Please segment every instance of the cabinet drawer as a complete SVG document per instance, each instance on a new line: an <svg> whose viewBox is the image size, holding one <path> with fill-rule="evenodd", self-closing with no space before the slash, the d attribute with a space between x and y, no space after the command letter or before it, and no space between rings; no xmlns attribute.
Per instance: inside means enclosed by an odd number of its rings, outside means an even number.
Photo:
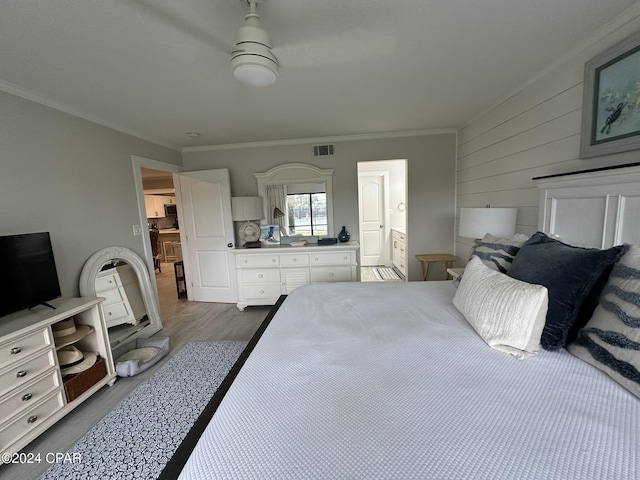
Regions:
<svg viewBox="0 0 640 480"><path fill-rule="evenodd" d="M392 239L404 242L406 241L406 235L397 231L393 230L392 231Z"/></svg>
<svg viewBox="0 0 640 480"><path fill-rule="evenodd" d="M309 264L309 254L284 254L280 256L280 265L285 267L308 266Z"/></svg>
<svg viewBox="0 0 640 480"><path fill-rule="evenodd" d="M53 369L46 374L30 384L25 385L24 387L16 390L0 402L0 412L2 412L0 419L0 425L21 411L34 405L46 396L55 390L60 388L60 382L57 370Z"/></svg>
<svg viewBox="0 0 640 480"><path fill-rule="evenodd" d="M12 366L0 375L0 396L10 389L16 388L30 381L40 374L44 372L51 367L56 365L54 357L54 353L53 349L48 349L30 360Z"/></svg>
<svg viewBox="0 0 640 480"><path fill-rule="evenodd" d="M246 301L256 300L258 301L271 300L275 303L281 294L281 287L279 283L278 284L256 285L243 285L241 288L242 299Z"/></svg>
<svg viewBox="0 0 640 480"><path fill-rule="evenodd" d="M240 277L242 282L248 284L257 284L280 283L280 271L277 269L248 269L244 270L239 270Z"/></svg>
<svg viewBox="0 0 640 480"><path fill-rule="evenodd" d="M115 269L113 271L114 273L104 275L104 276L100 273L96 279L96 292L102 292L106 290L112 289L120 285L120 281Z"/></svg>
<svg viewBox="0 0 640 480"><path fill-rule="evenodd" d="M108 305L116 303L123 302L126 298L122 287L112 288L113 289L97 292L97 295L105 298L103 305Z"/></svg>
<svg viewBox="0 0 640 480"><path fill-rule="evenodd" d="M278 255L266 254L262 254L258 255L236 255L236 266L240 268L251 267L256 267L279 266L279 260Z"/></svg>
<svg viewBox="0 0 640 480"><path fill-rule="evenodd" d="M19 416L14 422L2 427L0 431L0 451L5 450L27 433L36 427L59 410L63 408L64 404L62 390L57 393L34 408Z"/></svg>
<svg viewBox="0 0 640 480"><path fill-rule="evenodd" d="M310 271L311 283L323 282L333 282L352 281L352 271L351 267L345 267L338 266L334 267L325 267L311 268Z"/></svg>
<svg viewBox="0 0 640 480"><path fill-rule="evenodd" d="M105 306L104 309L105 319L108 324L116 320L129 317L132 315L127 307L127 304L123 302L124 303L119 303Z"/></svg>
<svg viewBox="0 0 640 480"><path fill-rule="evenodd" d="M13 340L4 344L0 345L0 370L8 366L15 362L20 360L41 349L52 344L51 338L48 328L43 328L32 333L22 338Z"/></svg>
<svg viewBox="0 0 640 480"><path fill-rule="evenodd" d="M311 265L349 265L352 263L351 258L351 252L333 252L331 253L314 253L310 254Z"/></svg>

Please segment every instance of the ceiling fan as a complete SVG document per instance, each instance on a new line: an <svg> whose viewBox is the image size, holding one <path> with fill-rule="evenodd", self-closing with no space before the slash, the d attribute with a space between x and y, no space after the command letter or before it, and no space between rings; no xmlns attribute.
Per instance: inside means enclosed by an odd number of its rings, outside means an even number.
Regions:
<svg viewBox="0 0 640 480"><path fill-rule="evenodd" d="M250 11L245 17L245 24L239 28L236 34L235 47L231 55L231 67L234 77L242 83L252 86L267 86L273 84L279 76L279 66L278 61L271 49L272 45L270 36L260 25L259 17L256 11L258 0L241 0L248 3Z"/></svg>

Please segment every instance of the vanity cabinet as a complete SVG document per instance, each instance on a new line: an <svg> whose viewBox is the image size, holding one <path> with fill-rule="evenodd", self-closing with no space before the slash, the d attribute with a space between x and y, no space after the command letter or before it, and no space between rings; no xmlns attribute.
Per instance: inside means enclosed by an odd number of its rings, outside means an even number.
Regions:
<svg viewBox="0 0 640 480"><path fill-rule="evenodd" d="M242 310L249 305L274 305L281 294L288 294L300 286L311 283L358 281L357 256L359 248L358 242L348 242L348 243L325 246L314 246L294 247L285 245L281 246L251 249L235 249L231 252L235 255L239 296L238 309Z"/></svg>
<svg viewBox="0 0 640 480"><path fill-rule="evenodd" d="M405 279L407 278L408 269L407 268L407 259L406 254L407 250L406 233L396 229L392 229L392 261L397 270L401 272Z"/></svg>
<svg viewBox="0 0 640 480"><path fill-rule="evenodd" d="M61 298L49 301L56 309L40 306L3 317L0 323L0 454L16 453L106 384L113 384L116 375L101 305L102 298ZM83 380L86 386L83 390L74 392L73 396L68 394L61 373L51 325L73 317L75 325L90 325L91 332L75 343L82 352L96 352L101 373L96 376L96 370L92 367L69 380Z"/></svg>

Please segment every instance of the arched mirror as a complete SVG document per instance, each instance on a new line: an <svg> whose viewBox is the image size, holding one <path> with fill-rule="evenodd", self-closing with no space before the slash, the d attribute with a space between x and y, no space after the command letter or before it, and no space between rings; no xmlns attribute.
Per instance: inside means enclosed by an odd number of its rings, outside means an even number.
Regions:
<svg viewBox="0 0 640 480"><path fill-rule="evenodd" d="M103 309L108 330L111 347L142 337L148 337L159 331L162 327L157 303L152 290L148 271L145 263L136 253L125 247L106 247L96 252L85 262L80 276L79 287L81 296L104 297Z"/></svg>

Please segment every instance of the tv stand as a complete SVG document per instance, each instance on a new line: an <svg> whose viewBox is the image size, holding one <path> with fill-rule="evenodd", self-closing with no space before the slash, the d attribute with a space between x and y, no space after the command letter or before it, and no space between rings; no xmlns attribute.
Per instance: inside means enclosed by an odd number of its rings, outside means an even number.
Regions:
<svg viewBox="0 0 640 480"><path fill-rule="evenodd" d="M105 385L113 385L116 375L100 298L83 297L79 298L59 298L50 301L50 309L37 311L25 310L3 317L0 322L0 433L0 459L11 458L4 455L16 453ZM57 356L57 350L53 336L52 325L72 317L76 325L89 325L93 331L75 343L79 350L97 353L100 358L94 366L77 375L63 381Z"/></svg>

